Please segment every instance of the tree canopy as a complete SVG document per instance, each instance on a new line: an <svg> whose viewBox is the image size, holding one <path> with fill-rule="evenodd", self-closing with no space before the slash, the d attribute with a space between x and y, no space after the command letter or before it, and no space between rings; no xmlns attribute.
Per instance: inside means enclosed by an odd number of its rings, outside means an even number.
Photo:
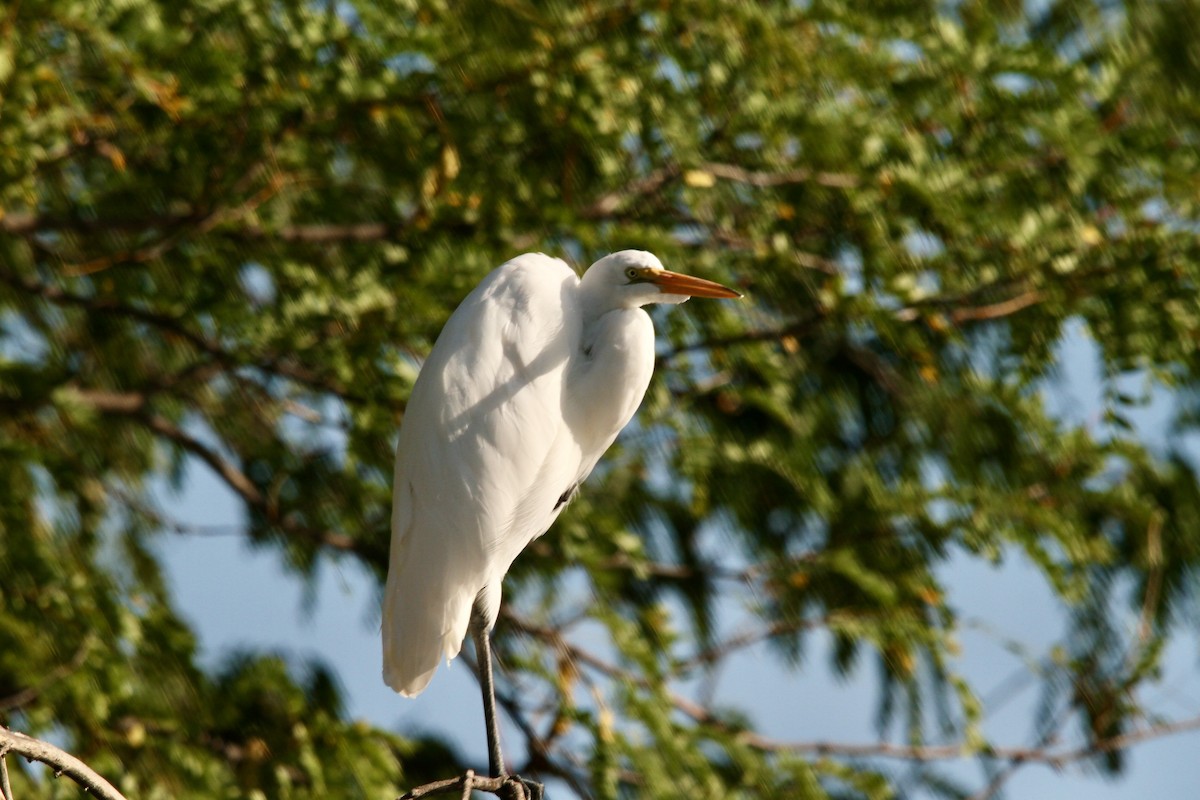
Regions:
<svg viewBox="0 0 1200 800"><path fill-rule="evenodd" d="M896 797L899 767L876 757L893 747L924 764L931 744L996 764L997 784L1024 759L985 737L979 685L960 668L960 618L943 576L950 559L1029 560L1069 614L1070 628L1038 673L1046 713L1037 752L1117 774L1136 740L1195 721L1148 718L1138 691L1158 679L1165 645L1196 629L1200 488L1186 442L1200 430L1200 182L1200 53L1194 39L1198 3L1043 2L525 3L13 0L0 15L0 723L62 744L131 797L386 797L466 768L452 748L351 720L329 669L251 650L208 670L153 551L158 537L184 534L149 482L211 470L245 505L244 535L305 578L326 558L358 561L383 578L395 436L419 364L453 307L492 266L534 249L585 265L608 251L639 246L677 268L743 288L748 299L659 316L659 370L638 416L557 526L515 563L498 632L503 703L526 737L527 768L581 797ZM751 716L699 702L683 686L761 641L790 670L879 671L881 746L861 752L796 748L760 735ZM1082 424L1055 413L1045 390L1072 325L1096 343L1105 414ZM1168 445L1149 446L1129 419L1144 398L1128 390L1130 375L1173 393ZM997 787L957 785L929 764L905 794L962 797ZM17 797L59 797L75 791L9 761ZM836 642L832 664L804 658L819 632ZM595 601L562 606L576 592Z"/></svg>

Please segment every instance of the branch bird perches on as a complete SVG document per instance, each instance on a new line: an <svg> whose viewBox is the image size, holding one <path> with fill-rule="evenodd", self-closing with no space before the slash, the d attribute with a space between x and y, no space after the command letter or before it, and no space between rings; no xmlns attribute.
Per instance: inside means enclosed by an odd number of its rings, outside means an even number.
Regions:
<svg viewBox="0 0 1200 800"><path fill-rule="evenodd" d="M30 760L44 763L53 769L56 776L67 775L87 791L101 800L127 800L124 796L104 778L71 754L51 744L0 726L0 764L7 753L14 753ZM13 800L5 768L3 786L5 800Z"/></svg>

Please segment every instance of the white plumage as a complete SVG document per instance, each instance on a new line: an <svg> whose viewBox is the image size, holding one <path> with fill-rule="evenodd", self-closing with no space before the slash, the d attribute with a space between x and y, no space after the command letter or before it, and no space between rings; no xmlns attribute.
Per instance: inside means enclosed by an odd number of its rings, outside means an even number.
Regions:
<svg viewBox="0 0 1200 800"><path fill-rule="evenodd" d="M458 655L474 613L485 634L495 623L500 603L502 578L519 552L552 525L569 497L633 415L648 386L654 363L652 323L640 306L655 302L679 303L691 296L735 297L739 294L717 284L664 270L656 257L643 251L623 251L599 260L580 278L563 261L540 254L520 255L491 272L451 315L418 377L402 423L396 458L391 550L383 613L384 681L401 694L415 696L428 685L441 659Z"/></svg>

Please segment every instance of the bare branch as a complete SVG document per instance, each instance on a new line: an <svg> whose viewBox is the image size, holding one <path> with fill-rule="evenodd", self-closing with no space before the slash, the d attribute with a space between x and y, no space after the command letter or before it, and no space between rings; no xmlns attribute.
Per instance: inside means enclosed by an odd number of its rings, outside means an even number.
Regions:
<svg viewBox="0 0 1200 800"><path fill-rule="evenodd" d="M1019 753L1008 759L1008 763L994 774L991 780L967 800L991 800L1016 773L1031 760ZM1059 737L1060 733L1070 714L1070 706L1065 704L1052 717L1041 722L1042 728L1037 738L1035 749L1045 749Z"/></svg>
<svg viewBox="0 0 1200 800"><path fill-rule="evenodd" d="M122 794L105 779L77 758L55 746L4 727L0 725L0 753L12 752L26 758L46 764L54 770L56 776L65 774L89 792L102 800L126 800Z"/></svg>
<svg viewBox="0 0 1200 800"><path fill-rule="evenodd" d="M956 325L966 322L994 320L1009 316L1038 303L1045 298L1036 290L1028 288L1033 276L1032 271L1028 270L999 278L965 291L949 295L936 295L924 298L894 312L894 317L903 322L910 322L919 318L923 309L940 310L949 315L949 321ZM984 305L977 305L987 295L1008 294L1008 299Z"/></svg>
<svg viewBox="0 0 1200 800"><path fill-rule="evenodd" d="M728 569L716 564L691 565L635 559L626 554L619 553L595 563L594 568L603 571L628 571L640 576L648 576L670 580L680 581L699 578L732 581L743 583L751 576L747 570ZM542 539L538 539L529 545L525 552L533 553L543 558L558 558L556 551Z"/></svg>
<svg viewBox="0 0 1200 800"><path fill-rule="evenodd" d="M997 319L1009 316L1038 303L1042 300L1042 295L1036 291L1028 291L1004 301L984 306L960 308L953 310L950 315L952 323L959 324L969 321L980 321Z"/></svg>
<svg viewBox="0 0 1200 800"><path fill-rule="evenodd" d="M508 621L518 630L526 634L542 640L553 646L571 660L584 665L608 677L645 688L652 688L653 684L650 679L605 661L592 653L571 643L557 629L538 625L516 614L507 606L501 606L500 616ZM707 712L686 698L668 691L667 694L674 706L697 721L706 721L712 719Z"/></svg>
<svg viewBox="0 0 1200 800"><path fill-rule="evenodd" d="M91 312L112 313L152 325L186 341L197 349L212 354L220 353L219 347L203 337L187 329L179 319L162 313L126 304L120 300L86 296L73 293L61 287L42 283L31 278L27 278L4 269L0 274L0 280L16 289L43 299L56 305L79 307ZM7 218L0 218L2 222Z"/></svg>
<svg viewBox="0 0 1200 800"><path fill-rule="evenodd" d="M192 214L165 215L150 217L140 217L95 219L24 213L17 212L4 214L0 219L0 232L21 235L27 235L51 231L96 232L139 232L143 230L177 225L195 218Z"/></svg>
<svg viewBox="0 0 1200 800"><path fill-rule="evenodd" d="M7 748L0 747L0 796L5 800L14 800L10 780L6 757L7 753Z"/></svg>
<svg viewBox="0 0 1200 800"><path fill-rule="evenodd" d="M250 478L235 465L217 452L162 416L153 414L140 416L139 420L152 430L182 447L186 451L198 457L212 468L222 480L249 504L253 506L267 508L267 500Z"/></svg>
<svg viewBox="0 0 1200 800"><path fill-rule="evenodd" d="M525 785L515 776L489 777L478 776L471 770L467 770L462 776L430 783L415 787L402 796L399 800L409 800L443 794L457 794L463 798L469 798L472 791L477 790L513 800L530 800L530 794Z"/></svg>
<svg viewBox="0 0 1200 800"><path fill-rule="evenodd" d="M799 265L804 268L814 270L831 276L835 276L841 273L840 265L835 261L824 257L814 253L794 249L790 252Z"/></svg>
<svg viewBox="0 0 1200 800"><path fill-rule="evenodd" d="M268 227L244 219L251 210L263 201L264 196L236 206L218 208L207 213L191 210L179 213L132 217L93 218L17 212L0 216L0 232L26 236L53 231L59 232L144 234L151 231L164 232L157 241L133 250L103 257L74 267L75 274L85 274L101 270L120 262L145 262L157 259L186 236L217 231L220 235L249 241L272 240L291 243L328 244L343 242L374 242L397 238L412 226L412 219L339 223L310 223ZM834 188L853 188L861 183L855 175L830 173L801 168L780 172L762 172L727 163L705 162L692 168L723 180L763 188L808 183ZM685 173L679 164L670 164L654 170L600 196L577 212L583 220L599 220L611 217L632 200L652 195ZM802 266L815 266L819 257L813 256ZM829 264L822 259L818 267L827 272ZM267 197L280 187L268 186ZM470 223L454 223L471 227Z"/></svg>
<svg viewBox="0 0 1200 800"><path fill-rule="evenodd" d="M966 800L990 800L998 794L1004 786L1026 762L1018 759L1010 762L1002 769L997 772L988 783L977 792L969 796Z"/></svg>
<svg viewBox="0 0 1200 800"><path fill-rule="evenodd" d="M527 764L517 773L530 772L552 774L566 782L581 799L588 800L591 796L584 782L579 777L568 770L554 763L550 756L551 752L551 744L537 733L532 724L525 716L519 703L511 696L504 694L498 694L496 699L524 735L528 744L529 758Z"/></svg>
<svg viewBox="0 0 1200 800"><path fill-rule="evenodd" d="M848 360L860 369L865 374L872 378L877 385L891 396L899 398L903 395L904 385L903 378L896 369L878 354L866 347L860 346L847 339L843 344L843 350Z"/></svg>

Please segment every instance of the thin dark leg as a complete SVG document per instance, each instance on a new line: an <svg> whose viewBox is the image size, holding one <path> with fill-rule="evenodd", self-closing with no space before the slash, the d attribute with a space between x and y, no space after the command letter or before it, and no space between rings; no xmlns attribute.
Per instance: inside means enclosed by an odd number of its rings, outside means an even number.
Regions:
<svg viewBox="0 0 1200 800"><path fill-rule="evenodd" d="M482 694L489 755L489 769L492 777L508 777L501 752L498 719L496 709L490 636L487 620L475 610L472 617L471 629L475 645L479 679ZM500 796L517 800L544 800L544 787L540 783L517 776L513 776L506 781L508 791Z"/></svg>
<svg viewBox="0 0 1200 800"><path fill-rule="evenodd" d="M484 710L489 756L489 768L492 777L500 777L506 774L500 747L499 731L494 690L490 638L486 622L476 617L472 624Z"/></svg>

